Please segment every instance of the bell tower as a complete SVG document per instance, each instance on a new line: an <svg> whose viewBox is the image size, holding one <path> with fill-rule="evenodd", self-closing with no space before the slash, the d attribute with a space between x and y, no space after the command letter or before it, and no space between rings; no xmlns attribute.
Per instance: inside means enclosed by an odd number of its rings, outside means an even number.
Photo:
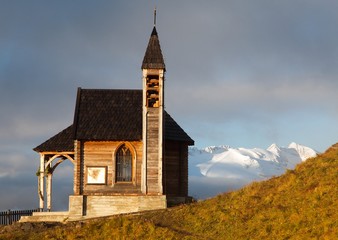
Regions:
<svg viewBox="0 0 338 240"><path fill-rule="evenodd" d="M143 97L143 150L142 173L142 185L141 190L143 194L158 195L163 195L163 169L164 147L164 82L165 66L157 32L155 24L156 22L156 10L155 8L154 21L154 25L144 57L142 65Z"/></svg>

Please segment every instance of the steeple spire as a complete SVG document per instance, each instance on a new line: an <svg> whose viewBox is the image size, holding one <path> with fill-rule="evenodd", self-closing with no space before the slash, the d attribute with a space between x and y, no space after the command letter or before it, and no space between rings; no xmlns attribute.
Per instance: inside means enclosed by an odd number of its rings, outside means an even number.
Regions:
<svg viewBox="0 0 338 240"><path fill-rule="evenodd" d="M149 41L144 57L142 64L142 69L164 69L165 72L165 66L164 59L162 53L158 36L156 28L156 7L154 10L154 25Z"/></svg>

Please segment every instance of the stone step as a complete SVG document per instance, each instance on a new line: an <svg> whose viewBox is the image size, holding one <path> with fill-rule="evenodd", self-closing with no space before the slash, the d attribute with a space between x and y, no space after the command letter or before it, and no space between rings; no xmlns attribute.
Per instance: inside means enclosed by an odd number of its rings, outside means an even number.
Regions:
<svg viewBox="0 0 338 240"><path fill-rule="evenodd" d="M19 221L20 222L66 222L69 217L69 213L67 212L34 212L32 216L22 216Z"/></svg>

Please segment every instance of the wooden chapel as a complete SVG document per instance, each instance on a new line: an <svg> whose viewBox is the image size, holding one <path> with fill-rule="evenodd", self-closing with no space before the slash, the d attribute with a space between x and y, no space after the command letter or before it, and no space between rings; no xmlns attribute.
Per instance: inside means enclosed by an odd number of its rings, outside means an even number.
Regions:
<svg viewBox="0 0 338 240"><path fill-rule="evenodd" d="M41 211L52 211L52 178L55 168L65 160L70 160L74 165L74 193L69 198L69 207L68 218L93 217L165 208L169 205L189 202L188 189L188 146L195 143L164 109L165 73L166 69L156 28L154 25L142 64L142 78L143 88L139 90L91 89L78 88L73 124L33 149L40 154L40 164L38 172L39 185L38 196Z"/></svg>

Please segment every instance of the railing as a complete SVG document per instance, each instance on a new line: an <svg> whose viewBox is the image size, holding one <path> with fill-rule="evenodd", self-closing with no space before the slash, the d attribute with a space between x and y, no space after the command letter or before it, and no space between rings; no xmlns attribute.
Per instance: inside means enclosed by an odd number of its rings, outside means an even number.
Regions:
<svg viewBox="0 0 338 240"><path fill-rule="evenodd" d="M0 213L0 225L9 225L15 222L20 220L21 216L30 216L34 213L32 212L37 212L40 210L38 209L34 209L32 210L9 210L1 212Z"/></svg>

